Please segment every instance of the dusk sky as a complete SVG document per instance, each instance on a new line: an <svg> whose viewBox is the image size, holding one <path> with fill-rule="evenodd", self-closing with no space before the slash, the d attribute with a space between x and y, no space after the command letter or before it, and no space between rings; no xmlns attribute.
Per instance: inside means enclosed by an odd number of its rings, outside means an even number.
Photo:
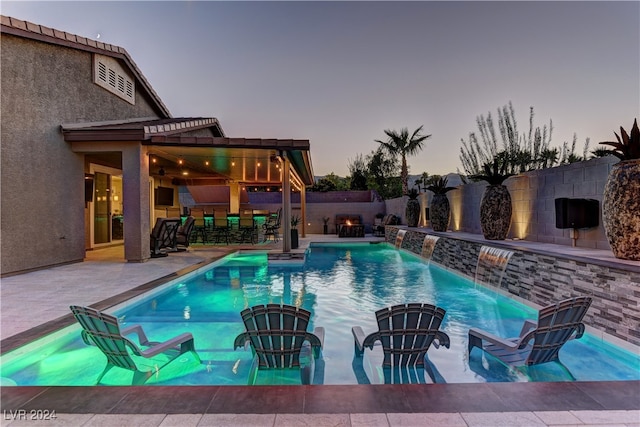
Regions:
<svg viewBox="0 0 640 427"><path fill-rule="evenodd" d="M416 128L422 124L426 134L432 134L419 155L408 158L410 173L446 174L460 168L460 140L476 129L476 117L513 101L521 133L528 131L529 106L535 107L535 125L543 126L553 120L552 146L560 146L578 133L578 155L589 136L592 150L600 140L613 140L621 125L628 131L640 112L640 2L479 2L218 2L196 1L168 2L1 2L2 14L124 47L175 117L217 117L228 137L309 138L315 175L347 175L350 161L377 148L376 139L385 139L384 129Z"/></svg>

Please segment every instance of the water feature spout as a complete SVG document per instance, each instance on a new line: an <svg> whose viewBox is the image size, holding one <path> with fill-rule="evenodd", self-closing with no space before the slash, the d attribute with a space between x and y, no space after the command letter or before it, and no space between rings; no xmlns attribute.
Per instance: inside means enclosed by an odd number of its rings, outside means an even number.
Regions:
<svg viewBox="0 0 640 427"><path fill-rule="evenodd" d="M430 261L433 253L435 249L436 244L439 238L439 236L430 235L426 234L424 239L421 252L421 256L428 261Z"/></svg>
<svg viewBox="0 0 640 427"><path fill-rule="evenodd" d="M401 249L403 239L406 233L406 230L402 229L400 229L397 234L395 244L395 248L399 249L400 247Z"/></svg>
<svg viewBox="0 0 640 427"><path fill-rule="evenodd" d="M475 283L492 286L496 288L499 288L509 260L513 254L513 251L506 249L497 248L488 246L482 246L478 258L475 276Z"/></svg>

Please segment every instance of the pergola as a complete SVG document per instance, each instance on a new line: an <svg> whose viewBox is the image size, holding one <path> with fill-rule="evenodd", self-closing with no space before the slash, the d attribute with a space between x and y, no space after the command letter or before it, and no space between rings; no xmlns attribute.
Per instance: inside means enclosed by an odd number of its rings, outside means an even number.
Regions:
<svg viewBox="0 0 640 427"><path fill-rule="evenodd" d="M180 119L147 119L127 121L73 124L62 125L63 134L73 151L117 162L119 157L124 181L125 223L135 225L125 228L125 259L132 261L141 261L144 244L136 242L149 236L149 221L144 222L145 212L147 218L150 209L147 183L150 176L170 179L173 184L189 186L228 186L230 190L229 209L233 212L239 211L242 186L282 186L282 202L283 252L291 251L291 190L301 191L301 235L305 236L306 199L305 186L314 184L309 141L293 139L231 138L225 136L216 118L184 118Z"/></svg>

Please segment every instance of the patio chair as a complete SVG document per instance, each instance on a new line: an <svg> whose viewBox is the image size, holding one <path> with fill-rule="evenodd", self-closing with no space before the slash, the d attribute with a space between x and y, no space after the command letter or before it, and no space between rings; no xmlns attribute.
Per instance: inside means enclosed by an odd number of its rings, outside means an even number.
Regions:
<svg viewBox="0 0 640 427"><path fill-rule="evenodd" d="M383 237L385 236L385 226L388 225L392 225L396 224L396 216L393 214L386 214L382 219L381 223L376 225L374 225L374 229L373 232L374 236Z"/></svg>
<svg viewBox="0 0 640 427"><path fill-rule="evenodd" d="M252 244L257 243L258 238L257 233L257 229L254 220L253 216L253 212L249 210L242 210L239 215L239 229L240 233L239 238L239 243L247 242Z"/></svg>
<svg viewBox="0 0 640 427"><path fill-rule="evenodd" d="M250 345L254 356L253 363L249 377L249 383L254 385L258 371L269 370L299 370L301 384L319 384L323 383L324 364L321 359L321 353L324 337L324 328L316 327L313 333L307 332L307 328L311 315L309 311L289 305L267 304L247 308L240 313L245 326L246 331L237 336L234 342L234 348Z"/></svg>
<svg viewBox="0 0 640 427"><path fill-rule="evenodd" d="M176 247L178 251L186 251L189 246L192 232L194 227L195 222L195 218L193 216L189 216L182 225L178 227L176 234Z"/></svg>
<svg viewBox="0 0 640 427"><path fill-rule="evenodd" d="M220 243L224 241L227 245L229 244L230 230L228 218L228 214L226 210L214 210L214 226L213 231L214 243Z"/></svg>
<svg viewBox="0 0 640 427"><path fill-rule="evenodd" d="M429 304L415 303L410 303L388 307L377 311L375 314L379 330L365 337L363 329L359 326L354 326L352 330L355 351L353 365L359 383L369 383L363 367L363 358L365 346L374 351L374 344L378 341L382 344L382 357L375 350L371 355L379 361L384 375L384 383L424 382L424 371L426 370L433 382L444 382L444 380L427 358L427 352L432 344L437 348L441 345L449 349L450 343L449 335L439 329L446 313L444 309ZM374 380L382 382L379 378Z"/></svg>
<svg viewBox="0 0 640 427"><path fill-rule="evenodd" d="M192 333L184 333L162 343L150 342L140 325L135 325L120 330L117 318L113 316L91 308L72 305L70 308L74 316L83 329L82 338L86 344L97 346L107 358L107 364L95 383L99 384L107 372L113 367L117 367L133 371L132 385L142 385L162 368L182 354L191 352L196 360L200 363L200 359L195 349ZM148 370L142 369L133 359L132 354L147 359L151 359L158 355L163 354L165 360L158 364L157 358L152 359ZM137 334L139 346L124 335Z"/></svg>
<svg viewBox="0 0 640 427"><path fill-rule="evenodd" d="M279 232L281 217L282 208L279 208L276 213L276 214L269 217L267 219L263 225L264 238L265 243L271 235L274 241L278 243L279 237Z"/></svg>
<svg viewBox="0 0 640 427"><path fill-rule="evenodd" d="M583 335L585 327L582 321L592 301L592 297L574 297L543 308L538 312L538 322L526 320L518 337L505 339L480 329L474 328L469 329L468 351L469 355L474 347L480 348L509 366L528 366L555 361L559 363L559 351L566 342L572 339L578 339Z"/></svg>
<svg viewBox="0 0 640 427"><path fill-rule="evenodd" d="M167 256L167 250L174 251L176 250L176 238L177 230L180 224L180 218L158 218L150 236L150 241L151 257L154 258Z"/></svg>
<svg viewBox="0 0 640 427"><path fill-rule="evenodd" d="M200 208L192 208L190 211L190 215L194 218L193 235L193 243L197 243L199 236L203 244L206 244L208 241L208 230L205 218L205 213L204 209Z"/></svg>

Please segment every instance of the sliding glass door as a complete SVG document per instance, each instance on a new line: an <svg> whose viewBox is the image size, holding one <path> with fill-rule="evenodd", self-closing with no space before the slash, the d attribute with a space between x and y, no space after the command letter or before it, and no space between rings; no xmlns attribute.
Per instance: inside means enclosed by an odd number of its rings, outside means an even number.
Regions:
<svg viewBox="0 0 640 427"><path fill-rule="evenodd" d="M115 241L122 241L124 237L123 207L123 180L120 170L109 168L103 166L92 164L90 169L93 176L94 187L93 201L91 205L90 217L91 221L90 227L92 247L111 243Z"/></svg>
<svg viewBox="0 0 640 427"><path fill-rule="evenodd" d="M111 176L105 173L97 172L94 175L94 183L95 187L94 202L93 228L94 244L102 244L111 242L111 219L110 221L111 203L110 191L111 183Z"/></svg>

